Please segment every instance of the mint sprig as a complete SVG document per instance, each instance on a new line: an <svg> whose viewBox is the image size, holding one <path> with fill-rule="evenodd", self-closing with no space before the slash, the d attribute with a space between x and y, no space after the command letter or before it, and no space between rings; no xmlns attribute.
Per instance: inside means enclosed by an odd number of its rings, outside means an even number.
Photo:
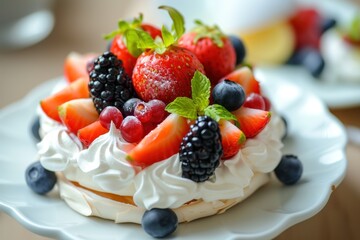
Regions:
<svg viewBox="0 0 360 240"><path fill-rule="evenodd" d="M237 123L237 118L223 106L217 104L209 105L209 101L211 88L211 82L205 75L198 71L196 71L191 81L192 98L184 97L177 97L174 101L170 103L166 106L165 110L171 113L174 113L186 118L194 120L200 115L205 115L210 117L216 121L218 121L221 119L229 120L233 120Z"/></svg>

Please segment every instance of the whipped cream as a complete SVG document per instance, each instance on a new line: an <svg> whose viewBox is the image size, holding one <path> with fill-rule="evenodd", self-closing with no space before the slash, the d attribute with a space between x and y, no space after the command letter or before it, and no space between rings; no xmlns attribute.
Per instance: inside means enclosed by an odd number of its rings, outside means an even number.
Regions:
<svg viewBox="0 0 360 240"><path fill-rule="evenodd" d="M45 168L54 171L62 171L67 179L77 182L83 186L96 190L126 196L132 196L136 205L144 209L159 208L177 208L190 201L198 199L208 202L219 200L238 198L244 196L244 191L249 185L254 175L258 173L268 173L276 167L281 157L280 147L282 147L281 138L284 133L284 123L277 115L273 114L270 122L261 133L254 138L248 139L238 154L231 158L221 162L219 167L215 171L213 180L200 183L196 183L183 177L178 153L169 158L154 164L142 170L135 168L129 164L125 158L127 153L133 146L122 139L120 132L113 125L108 133L99 137L86 149L80 148L68 132L63 127L55 126L38 145L40 158ZM40 117L42 128L47 126L43 126L44 117Z"/></svg>
<svg viewBox="0 0 360 240"><path fill-rule="evenodd" d="M344 41L341 35L338 31L334 30L330 30L323 35L321 39L321 51L323 56L326 63L326 69L325 67L324 77L327 81L336 82L340 81L345 82L360 83L360 47L356 47L349 44Z"/></svg>

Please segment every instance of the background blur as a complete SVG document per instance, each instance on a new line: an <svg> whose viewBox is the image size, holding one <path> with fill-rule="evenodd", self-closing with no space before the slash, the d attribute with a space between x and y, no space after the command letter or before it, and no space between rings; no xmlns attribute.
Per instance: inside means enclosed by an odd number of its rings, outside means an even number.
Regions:
<svg viewBox="0 0 360 240"><path fill-rule="evenodd" d="M105 0L101 1L93 0L62 0L54 2L53 8L55 23L53 30L46 39L32 46L16 50L0 50L0 108L18 100L25 96L31 89L44 82L62 75L63 71L63 62L69 52L74 51L81 53L92 52L103 52L107 45L106 41L102 39L102 35L110 32L116 28L118 19L134 18L140 12L152 11L161 14L155 4L148 4L153 1L138 0L134 1L118 0ZM357 172L360 168L360 164L356 156L360 156L360 148L350 144L347 149L349 160L349 168L348 173L344 181L332 195L329 202L321 212L312 218L291 228L280 235L277 239L303 239L307 237L311 239L360 239L360 234L356 225L360 219L360 210L359 203L360 197L359 176ZM0 239L48 239L31 233L6 214L0 212ZM360 107L348 109L332 109L333 113L344 123L360 127ZM153 21L152 16L145 14L145 21ZM6 5L5 0L0 0L0 9ZM360 0L350 0L355 3L360 7ZM160 20L156 19L155 23L159 25Z"/></svg>

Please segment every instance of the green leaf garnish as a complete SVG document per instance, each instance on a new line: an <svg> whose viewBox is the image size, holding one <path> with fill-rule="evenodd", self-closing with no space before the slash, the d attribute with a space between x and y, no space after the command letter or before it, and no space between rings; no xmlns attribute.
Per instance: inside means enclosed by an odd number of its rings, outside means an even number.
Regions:
<svg viewBox="0 0 360 240"><path fill-rule="evenodd" d="M219 121L220 119L231 120L237 121L237 118L223 106L218 104L214 104L205 108L204 112L206 113L204 114L212 118L216 121Z"/></svg>
<svg viewBox="0 0 360 240"><path fill-rule="evenodd" d="M196 20L194 21L196 26L191 31L196 33L196 35L194 39L194 44L195 44L201 39L205 38L209 38L220 48L224 47L224 43L222 39L223 37L224 39L225 35L220 29L217 25L211 26L206 25L199 20Z"/></svg>
<svg viewBox="0 0 360 240"><path fill-rule="evenodd" d="M167 10L173 22L172 29L174 29L175 32L173 34L175 42L182 36L185 31L185 22L183 17L176 9L169 6L160 6L159 9L162 9Z"/></svg>
<svg viewBox="0 0 360 240"><path fill-rule="evenodd" d="M104 39L109 40L113 39L114 37L118 35L122 35L129 29L137 29L142 30L141 27L141 26L143 19L143 15L140 13L138 18L134 18L133 21L129 22L128 21L120 20L118 22L118 29L115 30L108 34L104 36Z"/></svg>
<svg viewBox="0 0 360 240"><path fill-rule="evenodd" d="M192 99L185 97L177 97L174 101L170 103L166 106L165 110L171 113L175 113L186 118L191 119L196 119L197 117L197 109L195 104Z"/></svg>
<svg viewBox="0 0 360 240"><path fill-rule="evenodd" d="M162 37L165 47L167 47L171 45L171 44L175 42L174 36L171 33L164 25L162 28Z"/></svg>
<svg viewBox="0 0 360 240"><path fill-rule="evenodd" d="M236 117L224 107L218 104L214 104L209 106L209 101L211 88L211 84L209 79L205 75L198 71L196 71L191 81L192 99L185 97L177 97L174 101L170 103L166 106L165 110L171 113L174 113L189 119L196 119L198 115L206 115L217 121L221 119L229 120L233 120L237 123Z"/></svg>
<svg viewBox="0 0 360 240"><path fill-rule="evenodd" d="M209 105L210 92L211 88L211 84L208 78L200 72L196 71L191 82L192 94L192 98L194 102L197 107L197 111L201 113L203 112L205 108Z"/></svg>

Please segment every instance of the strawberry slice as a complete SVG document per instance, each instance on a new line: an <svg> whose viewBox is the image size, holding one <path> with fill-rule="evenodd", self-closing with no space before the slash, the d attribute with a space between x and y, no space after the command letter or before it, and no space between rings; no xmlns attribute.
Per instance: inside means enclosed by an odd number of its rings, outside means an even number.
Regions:
<svg viewBox="0 0 360 240"><path fill-rule="evenodd" d="M80 129L77 133L77 135L80 140L85 147L88 147L95 139L109 131L108 129L103 127L98 119L97 121L96 121L85 127Z"/></svg>
<svg viewBox="0 0 360 240"><path fill-rule="evenodd" d="M240 124L240 128L244 133L247 138L251 138L256 136L256 135L263 130L270 120L271 116L271 113L267 111L262 110L243 107L242 107L237 110L233 112L232 112L236 117L238 121Z"/></svg>
<svg viewBox="0 0 360 240"><path fill-rule="evenodd" d="M239 84L243 87L247 97L250 93L256 93L260 94L260 87L259 83L255 78L252 71L247 67L242 67L238 69L237 69L224 77L220 81L227 79L235 82Z"/></svg>
<svg viewBox="0 0 360 240"><path fill-rule="evenodd" d="M99 119L99 115L95 107L91 98L84 98L82 99L77 99L69 101L59 106L58 110L59 112L59 116L63 124L67 127L70 132L77 134L78 130L85 127Z"/></svg>
<svg viewBox="0 0 360 240"><path fill-rule="evenodd" d="M84 78L88 80L89 78L89 74L87 69L88 63L90 63L99 55L94 53L90 53L82 55L78 53L74 52L72 52L66 57L64 65L64 74L68 82L70 83L78 79L79 78Z"/></svg>
<svg viewBox="0 0 360 240"><path fill-rule="evenodd" d="M81 98L88 98L89 96L89 92L88 87L87 80L83 78L80 78L64 88L58 92L44 99L40 102L40 105L42 109L48 117L52 118L52 119L60 122L61 121L59 117L58 111L58 107L62 104L71 100Z"/></svg>
<svg viewBox="0 0 360 240"><path fill-rule="evenodd" d="M223 154L222 159L227 159L237 154L243 144L246 140L246 137L244 133L237 127L229 121L225 120L220 120L219 122L219 126L222 139Z"/></svg>
<svg viewBox="0 0 360 240"><path fill-rule="evenodd" d="M128 153L127 158L133 165L140 166L144 168L152 164L166 159L179 152L180 145L183 138L189 130L189 126L186 119L178 115L174 114L171 114L153 130L140 141L139 144Z"/></svg>

